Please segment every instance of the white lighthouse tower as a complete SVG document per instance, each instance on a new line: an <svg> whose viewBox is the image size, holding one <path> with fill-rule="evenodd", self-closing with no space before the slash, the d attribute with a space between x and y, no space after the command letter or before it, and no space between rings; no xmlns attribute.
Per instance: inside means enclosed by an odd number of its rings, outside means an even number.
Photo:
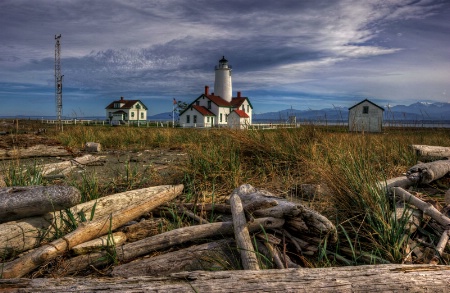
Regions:
<svg viewBox="0 0 450 293"><path fill-rule="evenodd" d="M231 103L232 97L232 91L231 70L231 66L228 65L228 61L224 57L219 61L219 65L215 67L215 77L214 90L214 94Z"/></svg>

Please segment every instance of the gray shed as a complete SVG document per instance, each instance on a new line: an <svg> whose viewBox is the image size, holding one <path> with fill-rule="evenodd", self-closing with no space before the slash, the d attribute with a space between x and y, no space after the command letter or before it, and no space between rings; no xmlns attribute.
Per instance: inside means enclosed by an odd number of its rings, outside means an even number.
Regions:
<svg viewBox="0 0 450 293"><path fill-rule="evenodd" d="M383 114L384 110L383 108L370 101L366 99L349 108L349 119L348 123L349 127L349 131L380 132L382 131Z"/></svg>

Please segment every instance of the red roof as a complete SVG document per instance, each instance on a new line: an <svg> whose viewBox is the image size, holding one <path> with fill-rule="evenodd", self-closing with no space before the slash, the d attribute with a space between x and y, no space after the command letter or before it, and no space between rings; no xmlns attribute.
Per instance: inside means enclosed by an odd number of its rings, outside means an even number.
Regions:
<svg viewBox="0 0 450 293"><path fill-rule="evenodd" d="M241 106L247 98L245 97L233 97L231 103L232 106L237 108Z"/></svg>
<svg viewBox="0 0 450 293"><path fill-rule="evenodd" d="M224 107L232 107L232 105L230 103L219 96L211 95L207 95L206 97L219 106Z"/></svg>
<svg viewBox="0 0 450 293"><path fill-rule="evenodd" d="M249 118L249 117L246 112L245 112L241 110L235 110L233 111L237 113L240 118Z"/></svg>
<svg viewBox="0 0 450 293"><path fill-rule="evenodd" d="M206 108L202 106L196 105L191 106L201 114L204 116L217 116L214 114Z"/></svg>

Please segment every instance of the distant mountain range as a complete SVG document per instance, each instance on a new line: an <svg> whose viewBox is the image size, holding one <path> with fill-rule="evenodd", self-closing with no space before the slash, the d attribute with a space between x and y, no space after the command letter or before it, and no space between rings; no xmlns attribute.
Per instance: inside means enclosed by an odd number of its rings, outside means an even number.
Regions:
<svg viewBox="0 0 450 293"><path fill-rule="evenodd" d="M434 102L436 103L418 102L408 106L406 105L388 106L382 107L385 109L384 114L384 119L395 121L401 120L418 121L446 121L450 120L450 103ZM304 110L288 109L275 112L262 113L258 114L253 113L253 121L266 121L281 122L288 121L290 116L295 116L298 121L337 121L344 122L348 121L348 108L340 107L335 107L331 108L326 108L319 110ZM167 112L147 117L150 120L172 120L172 112ZM174 119L178 119L177 113Z"/></svg>

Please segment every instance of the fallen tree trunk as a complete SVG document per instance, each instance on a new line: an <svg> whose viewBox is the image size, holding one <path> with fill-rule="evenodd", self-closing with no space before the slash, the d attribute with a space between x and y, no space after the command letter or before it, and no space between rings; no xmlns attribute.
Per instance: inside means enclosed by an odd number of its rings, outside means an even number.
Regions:
<svg viewBox="0 0 450 293"><path fill-rule="evenodd" d="M164 276L172 273L184 271L207 270L225 270L230 268L236 260L237 255L236 251L230 248L236 245L232 239L225 239L214 242L211 242L199 245L194 245L187 248L149 258L142 259L114 267L112 272L112 276L117 277L148 276Z"/></svg>
<svg viewBox="0 0 450 293"><path fill-rule="evenodd" d="M7 257L13 254L17 254L35 247L44 237L51 238L56 229L65 230L64 221L60 218L65 216L65 212L59 213L48 213L40 217L32 217L16 221L0 224L0 252L2 256ZM82 218L90 219L92 214L92 221L109 215L129 206L137 205L148 200L160 191L160 186L156 186L114 194L74 206L68 210L77 218L79 224Z"/></svg>
<svg viewBox="0 0 450 293"><path fill-rule="evenodd" d="M425 214L428 215L437 222L443 226L444 230L450 230L450 219L444 215L431 204L423 201L411 194L405 190L399 187L394 187L393 189L394 195L399 196L400 199L409 204L413 205L419 209Z"/></svg>
<svg viewBox="0 0 450 293"><path fill-rule="evenodd" d="M57 172L64 175L68 173L75 168L80 167L84 167L84 166L98 161L102 159L103 159L103 157L97 156L95 156L87 154L87 155L70 160L62 162L46 164L38 167L42 169L41 173L42 173L43 177L51 173L56 172Z"/></svg>
<svg viewBox="0 0 450 293"><path fill-rule="evenodd" d="M41 157L53 157L64 156L68 156L71 154L62 146L35 145L28 148L21 148L8 150L0 149L0 159L13 159L20 158Z"/></svg>
<svg viewBox="0 0 450 293"><path fill-rule="evenodd" d="M329 240L333 242L337 240L337 236L336 229L332 222L319 213L301 204L290 202L282 198L276 197L268 191L259 190L248 184L244 184L234 190L233 193L238 194L245 206L255 201L262 201L262 199L268 199L276 201L277 205L269 208L257 210L252 213L256 217L266 217L285 218L287 226L292 225L292 228L297 231L315 235L321 235L325 237L330 237Z"/></svg>
<svg viewBox="0 0 450 293"><path fill-rule="evenodd" d="M378 182L377 185L378 188L385 190L389 193L392 187L401 187L405 189L409 188L410 186L414 185L414 182L413 182L405 176L399 176L401 177L397 177Z"/></svg>
<svg viewBox="0 0 450 293"><path fill-rule="evenodd" d="M416 155L420 157L421 158L441 158L450 157L450 147L435 146L421 145L411 145L411 148L415 151Z"/></svg>
<svg viewBox="0 0 450 293"><path fill-rule="evenodd" d="M415 183L429 183L435 180L439 179L443 177L450 172L450 160L440 160L432 162L416 164L408 170L406 175L408 179Z"/></svg>
<svg viewBox="0 0 450 293"><path fill-rule="evenodd" d="M173 199L181 193L183 189L183 185L178 185L174 186L161 186L160 191L147 201L138 206L132 206L118 212L113 213L110 217L103 218L82 224L74 231L48 244L38 248L31 252L11 262L2 264L2 278L10 278L21 277L35 269L40 265L57 257L77 245L88 241L103 235L117 228L151 210L158 206L167 202Z"/></svg>
<svg viewBox="0 0 450 293"><path fill-rule="evenodd" d="M195 241L201 239L207 239L216 236L225 236L234 234L232 222L220 222L186 227L173 230L131 243L126 244L116 248L115 253L118 261L123 262L128 262L136 258L150 253L160 249L165 249L175 245L182 244L189 241ZM83 270L91 265L95 267L108 264L107 252L100 252L87 255L76 257L66 261L64 266L57 274L67 273L68 274ZM249 223L248 229L252 232L262 229L270 229L279 228L283 226L285 220L272 218L261 218Z"/></svg>
<svg viewBox="0 0 450 293"><path fill-rule="evenodd" d="M248 229L243 206L241 200L237 194L232 194L230 198L230 202L233 219L233 223L234 233L238 250L239 250L243 267L246 270L259 270L259 266L253 245L251 241L250 235Z"/></svg>
<svg viewBox="0 0 450 293"><path fill-rule="evenodd" d="M42 215L52 211L56 211L74 206L81 201L81 194L76 188L69 186L26 186L24 187L12 187L0 188L0 223L37 215Z"/></svg>
<svg viewBox="0 0 450 293"><path fill-rule="evenodd" d="M273 292L319 292L323 291L342 292L398 292L408 291L413 292L446 292L450 286L450 266L410 265L368 265L364 266L318 268L310 269L296 269L245 271L219 271L215 272L199 271L177 273L164 277L155 277L145 276L125 278L56 278L18 279L0 280L0 288L9 292L95 292L99 291L118 292L144 291L149 292Z"/></svg>

